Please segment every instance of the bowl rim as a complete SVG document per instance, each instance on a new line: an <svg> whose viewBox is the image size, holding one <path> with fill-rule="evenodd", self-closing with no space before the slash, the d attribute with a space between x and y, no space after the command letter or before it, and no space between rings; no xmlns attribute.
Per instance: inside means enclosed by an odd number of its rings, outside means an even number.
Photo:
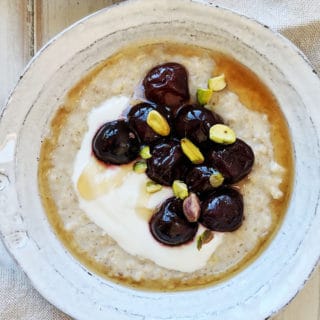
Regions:
<svg viewBox="0 0 320 320"><path fill-rule="evenodd" d="M73 30L87 21L94 18L105 14L117 7L123 7L130 8L131 5L137 3L137 4L146 2L144 0L129 0L129 1L118 3L100 10L81 19L59 33L40 49L30 61L23 72L16 86L11 93L4 107L1 111L0 120L5 117L7 108L9 108L12 98L24 77L32 66L37 63L39 56L43 55L50 46L56 41L60 41L64 35ZM301 57L312 73L317 77L317 73L303 53L294 45L290 41L280 34L270 29L264 25L251 18L249 18L244 15L232 10L217 6L210 2L208 3L204 3L199 0L175 0L169 2L179 3L202 5L215 8L218 10L226 11L235 16L239 16L253 24L268 30L278 41L285 42L288 47ZM277 310L271 310L270 316L280 310L283 306L287 305L302 288L304 284L308 279L319 261L320 252L318 252L318 258L306 279L301 279L301 283L295 291L294 296L291 295L291 299L287 303L277 306ZM46 292L43 291L34 280L32 276L27 273L33 285L44 297L48 296ZM8 244L4 236L4 242L10 253L19 264L16 257ZM70 311L65 309L65 308L48 298L48 300L59 307L63 312L69 313ZM0 230L2 237L4 231ZM155 3L157 0L151 0ZM168 0L166 2L170 5Z"/></svg>

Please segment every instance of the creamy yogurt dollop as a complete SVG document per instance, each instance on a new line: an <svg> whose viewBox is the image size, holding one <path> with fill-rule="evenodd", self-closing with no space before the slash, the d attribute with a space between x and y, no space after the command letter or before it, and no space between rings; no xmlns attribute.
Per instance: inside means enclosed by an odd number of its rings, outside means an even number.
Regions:
<svg viewBox="0 0 320 320"><path fill-rule="evenodd" d="M200 224L197 235L192 242L176 247L165 246L154 239L149 230L149 220L155 209L166 199L172 196L171 188L165 187L160 191L153 194L147 194L145 190L146 183L150 179L144 174L137 174L132 169L132 164L117 166L106 166L98 162L92 154L91 142L98 129L106 122L119 119L124 111L129 105L129 98L121 95L107 100L88 114L88 130L85 135L75 160L72 181L78 197L80 207L93 222L106 231L106 233L114 239L122 249L131 254L148 259L165 268L185 272L192 272L205 266L210 257L222 241L223 233L214 233L214 239L199 250L195 239L205 230Z"/></svg>

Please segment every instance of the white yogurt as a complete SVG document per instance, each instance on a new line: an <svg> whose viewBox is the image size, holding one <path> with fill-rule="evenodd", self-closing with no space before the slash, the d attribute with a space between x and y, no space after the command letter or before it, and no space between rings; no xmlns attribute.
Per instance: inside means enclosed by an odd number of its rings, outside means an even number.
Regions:
<svg viewBox="0 0 320 320"><path fill-rule="evenodd" d="M148 222L155 209L166 199L172 196L171 188L165 187L160 191L153 194L148 194L144 191L146 183L149 179L146 175L133 172L132 165L106 167L97 162L92 155L91 142L97 130L106 122L118 119L122 113L129 105L129 98L119 95L108 100L98 107L91 111L88 117L88 130L85 135L75 160L72 181L78 197L80 207L92 221L106 231L118 244L125 252L148 259L165 268L185 272L192 272L205 266L208 260L222 241L223 233L214 233L214 239L198 251L196 242L197 236L203 232L204 228L200 226L197 234L193 241L181 246L173 247L163 245L154 239L150 232ZM84 196L83 187L87 193L91 196Z"/></svg>

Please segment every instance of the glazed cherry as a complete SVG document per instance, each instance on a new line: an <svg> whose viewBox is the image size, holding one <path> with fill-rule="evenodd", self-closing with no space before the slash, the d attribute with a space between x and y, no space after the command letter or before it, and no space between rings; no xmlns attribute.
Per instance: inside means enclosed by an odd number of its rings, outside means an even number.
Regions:
<svg viewBox="0 0 320 320"><path fill-rule="evenodd" d="M128 123L123 120L117 120L115 121L107 122L98 130L93 139L92 144L92 149L94 154L97 159L105 163L110 164L125 164L130 162L135 159L138 155L140 147L140 143L136 133L130 129Z"/></svg>
<svg viewBox="0 0 320 320"><path fill-rule="evenodd" d="M152 217L149 223L151 232L154 238L161 243L167 245L172 246L176 246L181 245L188 242L192 240L196 234L198 229L198 223L190 223L185 217L183 213L183 200L173 197L168 199L163 203L159 209Z"/></svg>
<svg viewBox="0 0 320 320"><path fill-rule="evenodd" d="M184 66L180 64L171 62L171 63L162 64L155 67L149 71L143 81L144 91L145 89L145 95L147 99L161 105L166 105L174 109L178 107L185 102L186 102L190 99L188 84L188 75L187 71Z"/></svg>
<svg viewBox="0 0 320 320"><path fill-rule="evenodd" d="M179 109L176 116L175 121L175 130L178 137L182 138L187 137L199 146L205 147L209 141L209 133L210 127L218 123L223 123L222 118L217 114L204 108L204 107L196 105L187 105Z"/></svg>
<svg viewBox="0 0 320 320"><path fill-rule="evenodd" d="M236 230L241 226L243 219L243 198L241 194L234 189L230 188L223 188L215 191L208 196L206 200L202 203L201 208L201 212L200 221L202 225L214 231L226 232L230 232Z"/></svg>
<svg viewBox="0 0 320 320"><path fill-rule="evenodd" d="M157 140L162 137L155 132L147 123L147 116L151 110L157 110L160 114L164 116L169 123L171 122L171 118L170 111L166 107L144 102L145 103L140 103L136 105L131 108L128 114L128 119L130 127L134 129L137 132L142 143L148 144Z"/></svg>
<svg viewBox="0 0 320 320"><path fill-rule="evenodd" d="M208 162L217 168L222 174L224 176L227 183L234 183L239 181L247 175L251 170L253 166L254 162L254 154L250 146L243 141L237 138L236 142L230 145L216 145L211 148L208 154Z"/></svg>
<svg viewBox="0 0 320 320"><path fill-rule="evenodd" d="M151 152L152 157L147 160L147 169L146 173L150 179L160 184L170 186L176 178L177 173L179 170L179 166L184 160L184 156L181 149L179 140L160 140L157 144L152 147Z"/></svg>
<svg viewBox="0 0 320 320"><path fill-rule="evenodd" d="M199 165L190 169L185 178L185 181L191 191L196 193L198 194L202 193L206 193L214 190L215 189L210 183L209 179L211 175L217 173L217 171L215 168L206 166L207 165Z"/></svg>
<svg viewBox="0 0 320 320"><path fill-rule="evenodd" d="M178 163L180 164L174 167L173 174L174 180L180 180L185 181L187 175L191 168L190 161L185 157L183 157L182 161Z"/></svg>

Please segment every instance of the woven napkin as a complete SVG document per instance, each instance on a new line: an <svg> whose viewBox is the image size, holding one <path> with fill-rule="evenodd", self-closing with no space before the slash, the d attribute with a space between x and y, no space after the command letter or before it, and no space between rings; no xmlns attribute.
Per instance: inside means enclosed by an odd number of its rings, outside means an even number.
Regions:
<svg viewBox="0 0 320 320"><path fill-rule="evenodd" d="M228 8L255 19L279 32L289 39L304 52L311 62L316 70L320 73L320 4L319 0L229 0L222 1L209 1L213 4ZM50 304L38 294L22 271L7 253L0 241L0 320L64 320L72 318L65 315Z"/></svg>

